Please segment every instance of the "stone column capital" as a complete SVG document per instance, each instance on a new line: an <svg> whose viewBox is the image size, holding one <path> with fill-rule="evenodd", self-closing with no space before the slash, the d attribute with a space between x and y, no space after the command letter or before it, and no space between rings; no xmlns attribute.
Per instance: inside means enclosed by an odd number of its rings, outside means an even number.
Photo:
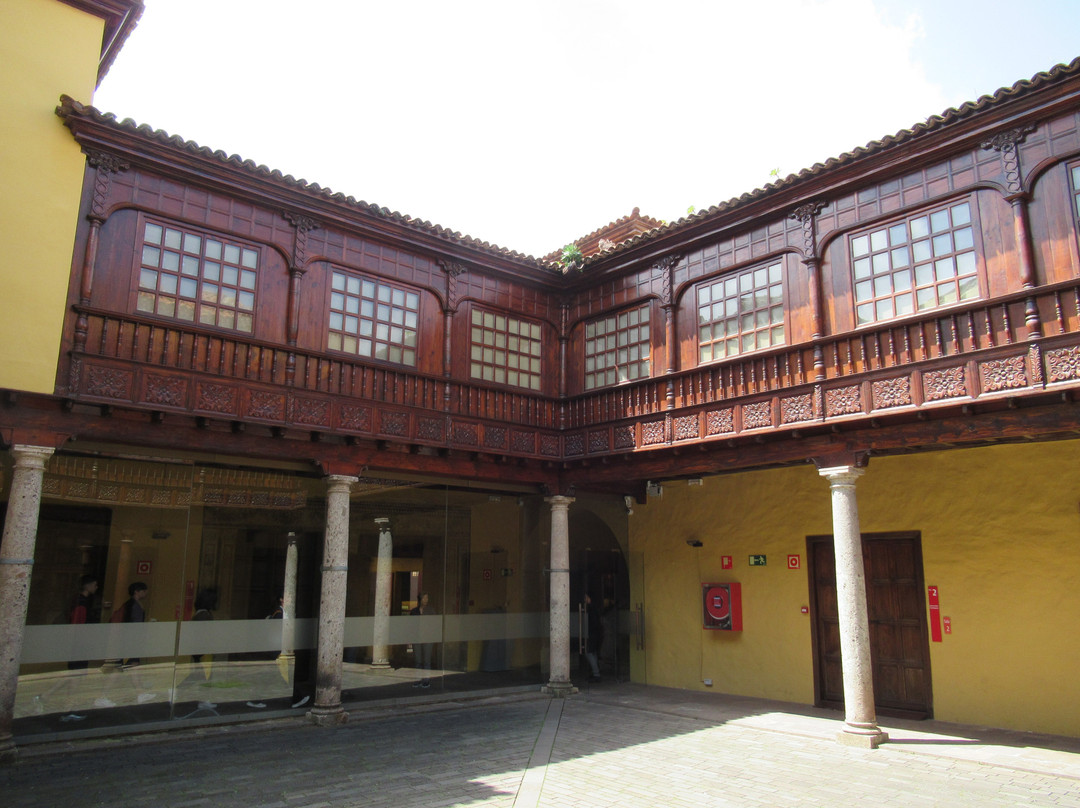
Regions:
<svg viewBox="0 0 1080 808"><path fill-rule="evenodd" d="M567 510L570 504L574 502L576 498L560 495L545 498L545 501L551 504L552 511L561 510Z"/></svg>
<svg viewBox="0 0 1080 808"><path fill-rule="evenodd" d="M857 479L865 473L865 469L853 466L835 466L837 467L820 468L818 469L820 476L824 477L829 481L832 486L854 486Z"/></svg>
<svg viewBox="0 0 1080 808"><path fill-rule="evenodd" d="M15 463L18 467L43 469L45 463L55 452L55 448L20 444L15 444L11 450L15 458Z"/></svg>
<svg viewBox="0 0 1080 808"><path fill-rule="evenodd" d="M332 475L326 477L327 488L329 492L338 493L343 492L350 493L352 485L359 481L359 477L343 475Z"/></svg>

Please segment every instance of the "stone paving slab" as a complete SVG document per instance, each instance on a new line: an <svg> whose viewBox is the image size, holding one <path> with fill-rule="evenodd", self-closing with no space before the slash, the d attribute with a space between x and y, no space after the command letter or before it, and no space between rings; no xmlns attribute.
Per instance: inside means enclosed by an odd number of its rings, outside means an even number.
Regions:
<svg viewBox="0 0 1080 808"><path fill-rule="evenodd" d="M664 808L823 806L976 806L992 808L1042 806L1080 808L1080 741L930 724L888 726L893 742L871 751L836 744L837 716L797 706L629 685L596 688L559 702L529 694L421 707L357 710L349 723L335 729L315 728L296 718L245 726L28 747L14 763L0 766L0 804L6 808L143 805L167 808L415 808L491 806L498 808Z"/></svg>

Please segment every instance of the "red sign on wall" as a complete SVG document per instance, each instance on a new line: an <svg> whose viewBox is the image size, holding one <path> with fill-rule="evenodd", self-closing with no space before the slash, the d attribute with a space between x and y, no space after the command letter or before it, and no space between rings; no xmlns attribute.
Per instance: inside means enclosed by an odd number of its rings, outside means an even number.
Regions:
<svg viewBox="0 0 1080 808"><path fill-rule="evenodd" d="M932 642L942 642L942 631L938 588L935 586L928 586L929 607L931 638Z"/></svg>
<svg viewBox="0 0 1080 808"><path fill-rule="evenodd" d="M721 567L725 570L732 569L733 564L731 556L721 556Z"/></svg>
<svg viewBox="0 0 1080 808"><path fill-rule="evenodd" d="M144 575L150 575L152 570L152 563L148 560L145 560L136 562L136 573L141 576Z"/></svg>

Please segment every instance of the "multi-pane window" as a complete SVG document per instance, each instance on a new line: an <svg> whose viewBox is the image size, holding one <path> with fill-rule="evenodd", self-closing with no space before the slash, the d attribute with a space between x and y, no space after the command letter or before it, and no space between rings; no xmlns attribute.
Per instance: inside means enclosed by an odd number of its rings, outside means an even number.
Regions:
<svg viewBox="0 0 1080 808"><path fill-rule="evenodd" d="M412 366L416 366L416 345L419 314L419 297L417 293L371 279L359 277L339 271L332 271L328 348L364 357Z"/></svg>
<svg viewBox="0 0 1080 808"><path fill-rule="evenodd" d="M585 331L585 389L589 390L608 385L650 377L650 360L649 309L647 305L587 323Z"/></svg>
<svg viewBox="0 0 1080 808"><path fill-rule="evenodd" d="M782 264L778 262L730 274L712 283L698 288L699 336L699 354L701 362L707 362L761 349L784 344L784 307L782 274Z"/></svg>
<svg viewBox="0 0 1080 808"><path fill-rule="evenodd" d="M524 387L533 390L541 390L541 326L537 324L473 308L471 318L470 374L475 379Z"/></svg>
<svg viewBox="0 0 1080 808"><path fill-rule="evenodd" d="M857 321L860 325L880 321L980 297L970 203L965 201L888 224L851 238Z"/></svg>
<svg viewBox="0 0 1080 808"><path fill-rule="evenodd" d="M1074 204L1077 220L1080 221L1080 163L1071 168L1072 183L1074 198Z"/></svg>
<svg viewBox="0 0 1080 808"><path fill-rule="evenodd" d="M148 221L144 225L136 307L140 311L202 324L252 333L259 253L256 249L228 239L193 232Z"/></svg>

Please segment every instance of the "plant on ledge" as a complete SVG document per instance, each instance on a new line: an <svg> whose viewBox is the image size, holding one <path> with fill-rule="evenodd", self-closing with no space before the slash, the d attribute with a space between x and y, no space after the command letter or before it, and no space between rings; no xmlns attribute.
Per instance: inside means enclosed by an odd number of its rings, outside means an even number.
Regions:
<svg viewBox="0 0 1080 808"><path fill-rule="evenodd" d="M559 263L564 273L576 269L581 269L584 261L584 257L579 247L575 244L569 244L563 247Z"/></svg>

